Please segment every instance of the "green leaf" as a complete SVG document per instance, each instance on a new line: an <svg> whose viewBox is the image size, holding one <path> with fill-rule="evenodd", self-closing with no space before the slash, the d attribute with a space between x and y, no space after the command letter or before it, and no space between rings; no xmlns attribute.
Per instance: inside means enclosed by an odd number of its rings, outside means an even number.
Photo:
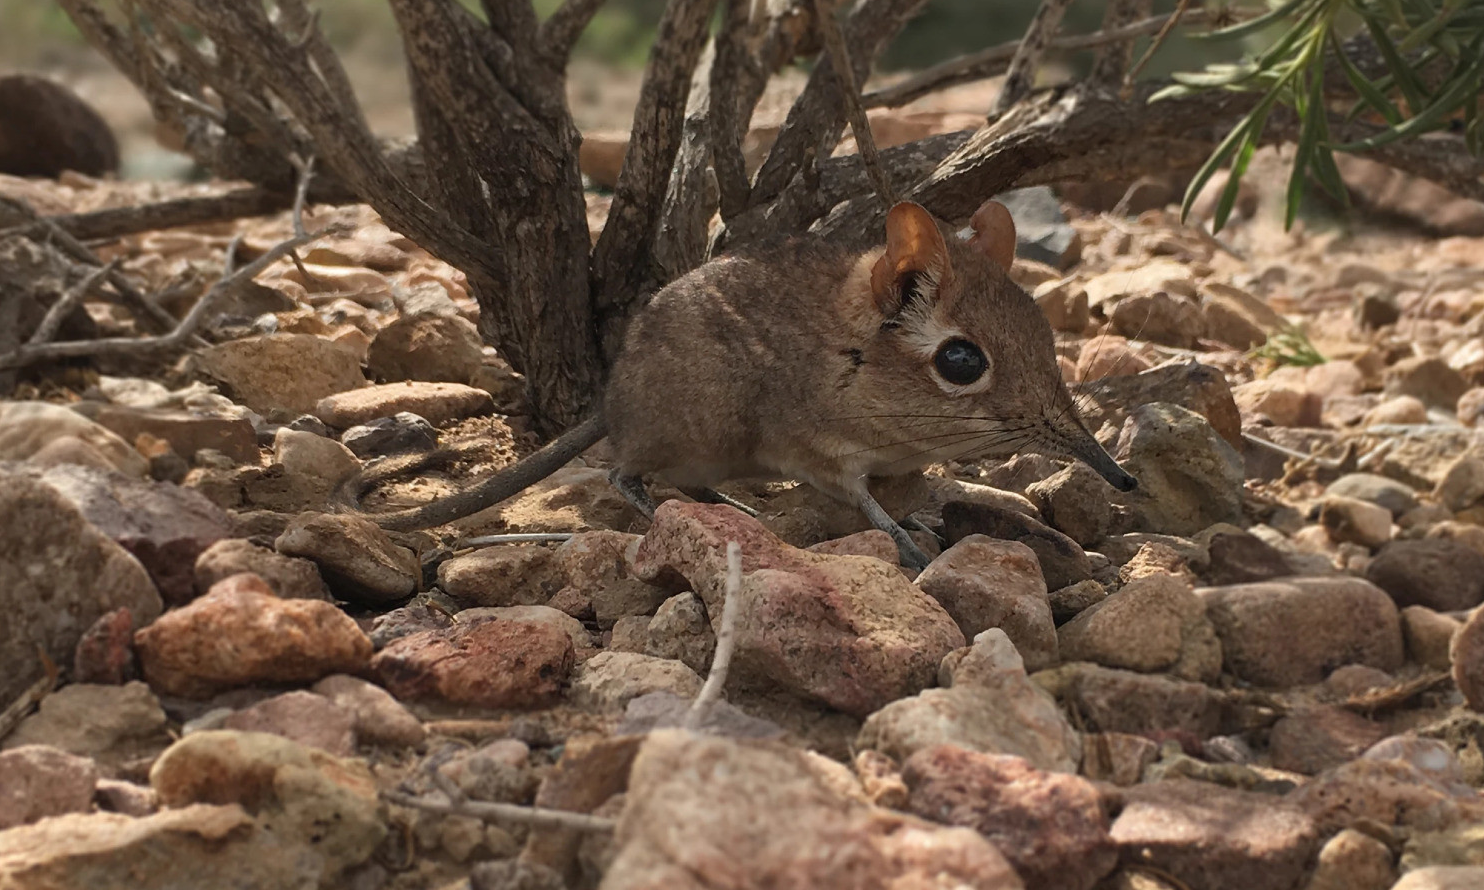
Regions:
<svg viewBox="0 0 1484 890"><path fill-rule="evenodd" d="M1350 152L1369 150L1402 139L1414 137L1437 127L1446 116L1459 109L1467 99L1472 99L1480 91L1484 68L1484 34L1470 46L1471 59L1466 70L1456 78L1452 78L1442 93L1420 113L1398 126L1393 127L1360 141L1338 145L1336 149Z"/></svg>
<svg viewBox="0 0 1484 890"><path fill-rule="evenodd" d="M1213 232L1219 232L1226 224L1239 194L1241 181L1259 144L1261 132L1265 124L1265 118L1257 121L1249 129L1248 135L1237 152L1231 167L1227 181L1218 202L1213 220Z"/></svg>
<svg viewBox="0 0 1484 890"><path fill-rule="evenodd" d="M1260 69L1251 62L1240 65L1209 65L1203 72L1181 73L1173 73L1170 78L1181 84L1198 87L1215 87L1232 85L1252 78Z"/></svg>
<svg viewBox="0 0 1484 890"><path fill-rule="evenodd" d="M1225 40L1241 38L1262 30L1289 17L1292 12L1306 2L1313 2L1313 0L1288 0L1279 6L1258 17L1214 31L1191 35L1203 39ZM1320 0L1321 4L1326 0Z"/></svg>
<svg viewBox="0 0 1484 890"><path fill-rule="evenodd" d="M1400 124L1402 117L1400 112L1378 87L1371 83L1349 58L1339 40L1332 35L1334 54L1340 63L1341 69L1352 86L1361 97L1360 107L1368 106L1380 114L1392 125ZM1352 118L1357 115L1352 113L1348 118Z"/></svg>
<svg viewBox="0 0 1484 890"><path fill-rule="evenodd" d="M1367 17L1366 25L1388 68L1411 108L1414 112L1427 104L1423 90L1412 71L1398 52L1383 27L1373 19Z"/></svg>

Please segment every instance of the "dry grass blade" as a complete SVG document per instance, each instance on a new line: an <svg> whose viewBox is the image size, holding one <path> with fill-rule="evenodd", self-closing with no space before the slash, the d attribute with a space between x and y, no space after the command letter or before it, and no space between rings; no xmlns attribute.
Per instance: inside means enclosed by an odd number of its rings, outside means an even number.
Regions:
<svg viewBox="0 0 1484 890"><path fill-rule="evenodd" d="M733 541L727 543L727 560L726 597L723 607L712 664L706 680L688 712L683 724L685 729L694 731L704 719L712 704L721 698L735 648L736 626L740 610L741 564L741 553L739 544Z"/></svg>

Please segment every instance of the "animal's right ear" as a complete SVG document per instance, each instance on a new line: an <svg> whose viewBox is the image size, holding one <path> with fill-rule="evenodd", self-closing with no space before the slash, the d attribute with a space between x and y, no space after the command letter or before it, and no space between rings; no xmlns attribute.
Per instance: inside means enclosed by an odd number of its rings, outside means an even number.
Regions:
<svg viewBox="0 0 1484 890"><path fill-rule="evenodd" d="M935 290L947 277L950 271L946 244L937 223L923 207L915 203L902 202L891 208L886 220L886 250L872 268L871 287L876 308L886 317L895 316L907 300L929 287ZM931 297L929 293L924 292L919 295Z"/></svg>
<svg viewBox="0 0 1484 890"><path fill-rule="evenodd" d="M976 247L995 263L1008 272L1013 264L1017 243L1017 236L1014 221L1008 209L1003 204L989 199L981 205L971 218L971 227L974 233L969 240L970 245Z"/></svg>

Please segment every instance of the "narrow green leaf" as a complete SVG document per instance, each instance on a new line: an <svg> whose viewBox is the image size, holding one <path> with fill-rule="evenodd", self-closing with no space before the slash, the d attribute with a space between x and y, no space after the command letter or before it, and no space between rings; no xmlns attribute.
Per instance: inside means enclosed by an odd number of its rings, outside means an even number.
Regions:
<svg viewBox="0 0 1484 890"><path fill-rule="evenodd" d="M1414 113L1427 104L1424 92L1407 63L1402 58L1386 33L1385 28L1373 19L1367 17L1366 25L1388 68Z"/></svg>
<svg viewBox="0 0 1484 890"><path fill-rule="evenodd" d="M1215 87L1232 85L1252 78L1259 70L1255 64L1249 63L1242 65L1234 65L1208 66L1203 72L1185 72L1172 74L1171 78L1181 84L1198 87Z"/></svg>
<svg viewBox="0 0 1484 890"><path fill-rule="evenodd" d="M1218 202L1213 220L1213 233L1218 232L1225 226L1239 194L1241 181L1259 144L1261 132L1265 124L1265 116L1249 129L1249 133L1235 157L1230 170L1228 179Z"/></svg>
<svg viewBox="0 0 1484 890"><path fill-rule="evenodd" d="M1334 54L1340 63L1341 69L1352 86L1360 96L1364 106L1368 106L1384 117L1389 124L1395 125L1401 122L1402 116L1395 106L1350 60L1338 38L1331 34ZM1353 120L1354 113L1346 117Z"/></svg>
<svg viewBox="0 0 1484 890"><path fill-rule="evenodd" d="M1393 127L1360 141L1336 146L1339 151L1363 151L1422 134L1437 127L1444 118L1461 107L1466 100L1473 99L1480 90L1484 72L1484 34L1471 45L1472 62L1464 73L1451 81L1437 98L1421 112L1398 126Z"/></svg>
<svg viewBox="0 0 1484 890"><path fill-rule="evenodd" d="M1213 151L1193 177L1188 187L1182 203L1180 218L1182 222L1187 218L1195 198L1210 179L1228 159L1247 136L1258 110L1262 107L1260 102L1259 107L1242 119Z"/></svg>
<svg viewBox="0 0 1484 890"><path fill-rule="evenodd" d="M1291 13L1305 2L1313 2L1313 0L1289 0L1264 14L1255 18L1213 31L1191 35L1203 39L1226 40L1244 37L1262 30L1289 17ZM1322 3L1326 0L1318 0Z"/></svg>

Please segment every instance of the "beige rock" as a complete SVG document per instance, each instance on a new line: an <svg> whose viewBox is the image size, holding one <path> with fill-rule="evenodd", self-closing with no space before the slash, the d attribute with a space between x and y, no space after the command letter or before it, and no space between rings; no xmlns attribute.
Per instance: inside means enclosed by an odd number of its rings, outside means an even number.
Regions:
<svg viewBox="0 0 1484 890"><path fill-rule="evenodd" d="M1400 614L1407 652L1411 660L1425 667L1435 670L1451 670L1450 645L1463 625L1460 621L1421 605L1403 607Z"/></svg>
<svg viewBox="0 0 1484 890"><path fill-rule="evenodd" d="M150 770L150 782L165 807L178 808L201 803L240 804L278 835L298 841L314 839L309 848L319 861L321 879L327 881L370 858L387 831L374 777L363 761L343 759L271 734L207 730L184 737L161 756Z"/></svg>
<svg viewBox="0 0 1484 890"><path fill-rule="evenodd" d="M141 761L146 763L169 743L166 716L157 698L144 683L135 681L119 686L75 683L62 688L43 699L36 713L26 718L0 745L6 750L31 745L45 745L96 761L103 775L113 776L125 770L132 771Z"/></svg>
<svg viewBox="0 0 1484 890"><path fill-rule="evenodd" d="M326 698L352 716L356 739L363 743L402 747L419 745L426 739L427 732L421 721L385 690L362 679L343 674L335 674L318 681L313 688L314 692Z"/></svg>
<svg viewBox="0 0 1484 890"><path fill-rule="evenodd" d="M103 426L65 407L44 402L18 401L0 404L0 461L24 461L34 456L49 444L63 438L80 440L104 458L110 467L134 478L148 477L149 461L127 441Z"/></svg>
<svg viewBox="0 0 1484 890"><path fill-rule="evenodd" d="M482 344L474 324L460 317L420 314L400 318L380 330L371 341L367 357L368 370L375 379L387 382L409 380L450 382L472 384L482 362Z"/></svg>
<svg viewBox="0 0 1484 890"><path fill-rule="evenodd" d="M620 709L634 698L654 692L667 692L682 698L694 698L700 691L703 680L697 673L682 663L631 652L605 651L599 653L579 666L573 673L570 692L571 699L577 706L601 709Z"/></svg>
<svg viewBox="0 0 1484 890"><path fill-rule="evenodd" d="M1484 712L1484 609L1476 609L1460 630L1453 635L1449 651L1454 681L1469 706L1476 711Z"/></svg>
<svg viewBox="0 0 1484 890"><path fill-rule="evenodd" d="M268 548L258 546L245 539L234 538L218 541L200 555L195 562L194 582L197 593L205 593L218 583L235 575L252 574L263 580L274 594L284 599L330 599L330 592L315 564L311 561L282 555Z"/></svg>
<svg viewBox="0 0 1484 890"><path fill-rule="evenodd" d="M282 465L288 473L321 480L328 491L361 469L360 462L348 448L337 441L305 431L281 428L274 434L274 461Z"/></svg>
<svg viewBox="0 0 1484 890"><path fill-rule="evenodd" d="M1192 591L1189 583L1167 574L1153 574L1131 581L1117 592L1089 608L1057 630L1064 660L1089 661L1108 666L1146 672L1165 671L1182 679L1213 683L1221 671L1222 646L1206 616L1205 604Z"/></svg>
<svg viewBox="0 0 1484 890"><path fill-rule="evenodd" d="M462 603L473 606L506 606L539 605L547 603L563 586L563 577L553 551L547 547L498 545L443 561L438 568L439 586Z"/></svg>
<svg viewBox="0 0 1484 890"><path fill-rule="evenodd" d="M340 429L405 412L417 414L438 428L463 417L490 413L493 409L493 399L488 392L464 384L431 382L404 382L365 387L355 391L338 390L335 395L327 395L308 408L330 427Z"/></svg>
<svg viewBox="0 0 1484 890"><path fill-rule="evenodd" d="M1484 884L1484 866L1435 866L1416 870L1404 875L1390 890L1474 890Z"/></svg>
<svg viewBox="0 0 1484 890"><path fill-rule="evenodd" d="M227 716L218 728L242 732L267 733L283 737L304 746L343 757L353 755L355 748L354 717L327 698L311 692L296 690L267 699Z"/></svg>
<svg viewBox="0 0 1484 890"><path fill-rule="evenodd" d="M284 333L231 341L212 346L198 352L196 358L203 373L225 385L238 401L257 412L288 411L299 413L311 411L322 398L366 386L356 355L322 338L306 334Z"/></svg>
<svg viewBox="0 0 1484 890"><path fill-rule="evenodd" d="M1320 850L1317 866L1304 890L1390 890L1395 880L1395 869L1391 852L1384 842L1354 829L1345 829L1328 840Z"/></svg>
<svg viewBox="0 0 1484 890"><path fill-rule="evenodd" d="M1232 394L1244 418L1251 420L1260 415L1269 418L1274 424L1284 427L1312 427L1319 426L1322 403L1318 396L1299 386L1268 378L1254 381L1233 387Z"/></svg>
<svg viewBox="0 0 1484 890"><path fill-rule="evenodd" d="M1376 548L1390 540L1392 532L1392 514L1384 508L1358 499L1335 496L1328 496L1321 502L1320 521L1331 540L1337 543L1354 543L1370 549Z"/></svg>
<svg viewBox="0 0 1484 890"><path fill-rule="evenodd" d="M360 516L305 513L295 518L275 542L275 547L281 554L306 558L315 563L335 591L346 599L375 603L384 603L404 599L416 591L421 577L421 568L416 555L406 548L398 545L376 524Z"/></svg>

